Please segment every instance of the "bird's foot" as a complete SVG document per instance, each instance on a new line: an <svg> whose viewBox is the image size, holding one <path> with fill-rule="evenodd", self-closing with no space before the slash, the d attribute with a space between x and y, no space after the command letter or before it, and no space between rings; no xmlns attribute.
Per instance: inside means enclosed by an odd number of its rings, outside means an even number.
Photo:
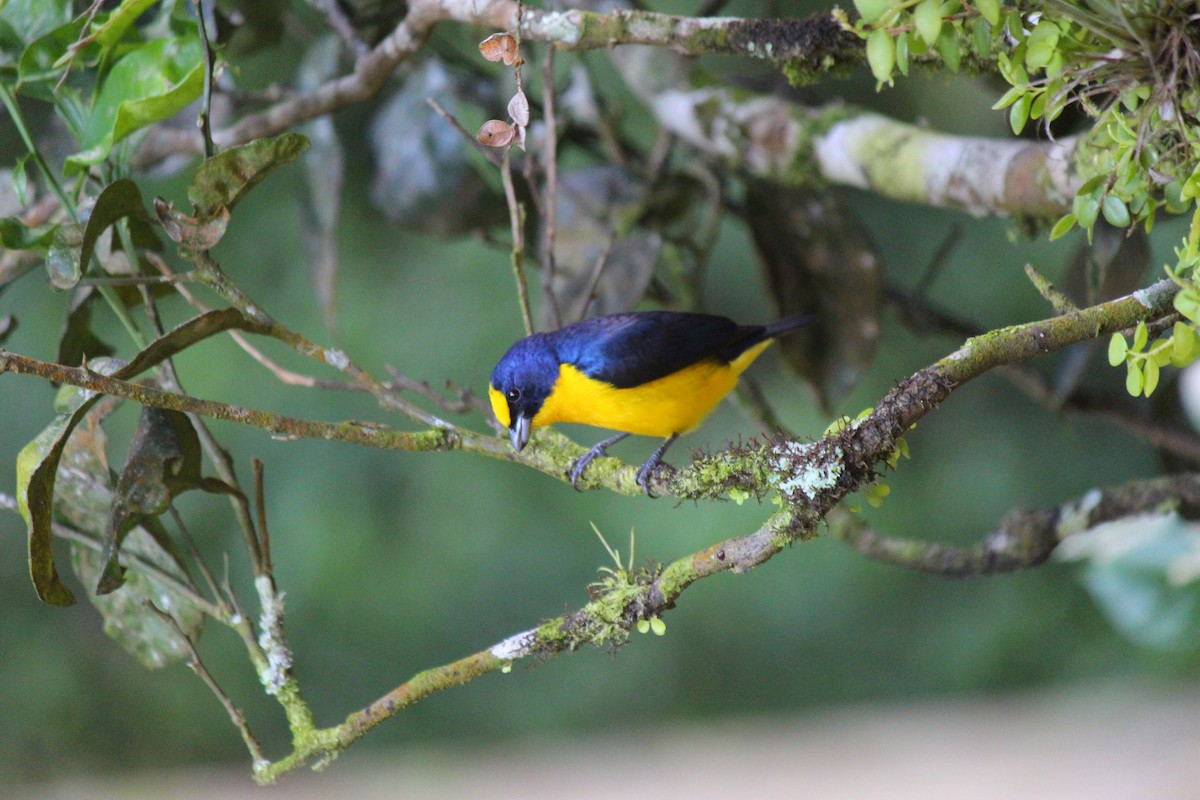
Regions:
<svg viewBox="0 0 1200 800"><path fill-rule="evenodd" d="M596 458L606 455L607 448L627 437L627 432L602 440L573 462L568 472L571 486L577 491L581 491L577 485L578 480L586 469Z"/></svg>
<svg viewBox="0 0 1200 800"><path fill-rule="evenodd" d="M651 478L658 472L665 471L669 473L673 473L677 471L673 466L661 460L661 456L657 457L653 457L639 468L636 477L636 481L650 499L659 497L653 493L649 485Z"/></svg>
<svg viewBox="0 0 1200 800"><path fill-rule="evenodd" d="M639 469L636 476L636 483L644 490L648 497L653 498L658 497L650 490L649 481L659 467L663 467L673 473L676 469L662 461L663 456L672 443L678 438L677 432L667 439L656 449Z"/></svg>

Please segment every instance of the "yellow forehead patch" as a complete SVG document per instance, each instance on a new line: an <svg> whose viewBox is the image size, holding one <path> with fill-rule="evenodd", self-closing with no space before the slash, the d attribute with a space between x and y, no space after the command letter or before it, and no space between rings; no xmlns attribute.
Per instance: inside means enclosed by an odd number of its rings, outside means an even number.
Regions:
<svg viewBox="0 0 1200 800"><path fill-rule="evenodd" d="M489 385L488 395L494 413L498 421L506 427L510 426L511 422L508 405L506 398L496 387Z"/></svg>

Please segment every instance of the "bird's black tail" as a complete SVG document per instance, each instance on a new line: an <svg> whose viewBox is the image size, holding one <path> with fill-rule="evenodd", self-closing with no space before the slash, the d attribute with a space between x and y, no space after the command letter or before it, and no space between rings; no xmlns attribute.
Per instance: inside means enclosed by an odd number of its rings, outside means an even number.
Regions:
<svg viewBox="0 0 1200 800"><path fill-rule="evenodd" d="M818 317L812 314L803 313L789 316L764 326L763 339L775 339L816 322Z"/></svg>

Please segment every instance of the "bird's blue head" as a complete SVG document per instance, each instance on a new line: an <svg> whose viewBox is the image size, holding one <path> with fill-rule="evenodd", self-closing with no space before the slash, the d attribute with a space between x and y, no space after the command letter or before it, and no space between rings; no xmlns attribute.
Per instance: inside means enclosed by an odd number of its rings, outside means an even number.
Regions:
<svg viewBox="0 0 1200 800"><path fill-rule="evenodd" d="M545 334L534 334L513 345L494 368L489 388L489 398L497 419L509 429L512 446L520 452L527 443L538 413L553 390L559 374L559 359Z"/></svg>

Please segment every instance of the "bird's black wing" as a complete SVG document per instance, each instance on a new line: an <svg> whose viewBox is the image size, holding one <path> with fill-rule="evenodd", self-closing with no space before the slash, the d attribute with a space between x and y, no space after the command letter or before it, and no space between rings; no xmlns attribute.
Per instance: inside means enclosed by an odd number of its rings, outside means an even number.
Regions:
<svg viewBox="0 0 1200 800"><path fill-rule="evenodd" d="M764 326L742 326L724 317L695 313L653 311L596 317L567 327L551 334L561 362L572 364L590 377L624 388L628 388L661 378L706 359L729 362L754 344L766 338Z"/></svg>

